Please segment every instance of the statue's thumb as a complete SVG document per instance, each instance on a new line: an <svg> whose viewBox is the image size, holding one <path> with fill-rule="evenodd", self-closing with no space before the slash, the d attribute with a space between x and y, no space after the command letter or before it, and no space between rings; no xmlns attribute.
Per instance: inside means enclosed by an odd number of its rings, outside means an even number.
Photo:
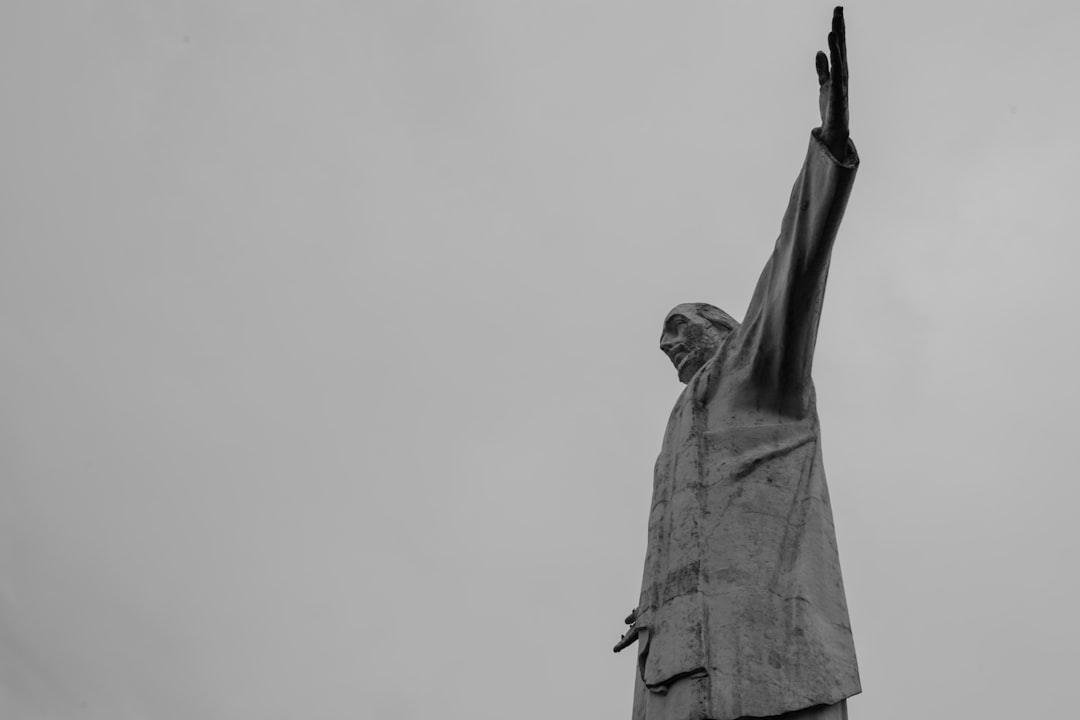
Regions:
<svg viewBox="0 0 1080 720"><path fill-rule="evenodd" d="M830 79L829 64L828 59L824 52L818 50L815 61L819 84L824 85Z"/></svg>

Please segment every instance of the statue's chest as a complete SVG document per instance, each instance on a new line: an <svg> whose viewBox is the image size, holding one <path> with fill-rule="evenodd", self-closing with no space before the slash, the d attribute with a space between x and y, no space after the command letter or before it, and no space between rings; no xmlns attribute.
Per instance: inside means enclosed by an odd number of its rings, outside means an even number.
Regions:
<svg viewBox="0 0 1080 720"><path fill-rule="evenodd" d="M671 503L682 493L692 489L700 484L702 462L703 440L708 427L706 409L695 403L690 392L684 392L678 400L669 418L661 450L656 463L654 477L654 509L669 512ZM667 507L657 508L658 503Z"/></svg>

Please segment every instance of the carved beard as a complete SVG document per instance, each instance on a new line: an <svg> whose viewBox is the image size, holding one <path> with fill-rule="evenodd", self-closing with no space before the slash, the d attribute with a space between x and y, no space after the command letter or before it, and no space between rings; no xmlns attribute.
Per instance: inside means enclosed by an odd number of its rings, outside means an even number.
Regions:
<svg viewBox="0 0 1080 720"><path fill-rule="evenodd" d="M693 376L711 357L719 347L719 343L714 331L710 332L711 328L696 326L687 327L684 345L688 353L687 359L682 363L681 369L677 369L679 380L684 383L688 382Z"/></svg>

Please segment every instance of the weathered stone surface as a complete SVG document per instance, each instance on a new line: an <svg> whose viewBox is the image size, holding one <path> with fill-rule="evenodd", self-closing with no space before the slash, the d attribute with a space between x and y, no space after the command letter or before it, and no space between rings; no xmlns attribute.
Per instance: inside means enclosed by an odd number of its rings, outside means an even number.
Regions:
<svg viewBox="0 0 1080 720"><path fill-rule="evenodd" d="M860 690L824 470L810 364L828 268L828 257L858 164L853 145L845 162L837 162L814 136L784 220L782 233L742 324L732 329L706 321L698 305L679 305L667 319L664 341L678 368L695 327L714 325L718 342L717 350L690 379L671 412L654 478L647 556L637 615L639 671L648 693L670 692L671 684L702 676L704 714L676 716L721 719L771 715L815 705L836 703Z"/></svg>
<svg viewBox="0 0 1080 720"><path fill-rule="evenodd" d="M822 459L819 427L810 368L832 245L859 161L852 145L841 163L813 136L774 252L765 268L744 322L730 330L730 321L702 304L678 305L667 318L662 344L682 374L694 347L716 348L689 379L671 414L656 467L645 566L636 625L639 632L639 674L646 693L668 693L674 684L693 682L701 695L682 702L676 717L720 719L773 715L821 704L833 704L859 692L860 688Z"/></svg>
<svg viewBox="0 0 1080 720"><path fill-rule="evenodd" d="M831 252L860 161L848 133L846 40L842 8L835 9L829 38L830 56L817 55L822 127L813 131L805 162L793 188L775 248L761 275L742 324L705 302L678 305L666 317L660 345L686 385L671 414L655 470L646 559L638 607L626 621L632 626L614 650L639 642L634 720L727 720L798 713L798 717L846 718L846 698L861 692L824 469L811 368Z"/></svg>

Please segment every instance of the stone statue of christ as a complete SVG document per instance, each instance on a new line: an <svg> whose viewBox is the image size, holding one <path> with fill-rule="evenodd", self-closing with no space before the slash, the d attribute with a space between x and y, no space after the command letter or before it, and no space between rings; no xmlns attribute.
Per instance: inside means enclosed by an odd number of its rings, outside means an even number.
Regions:
<svg viewBox="0 0 1080 720"><path fill-rule="evenodd" d="M795 183L775 247L762 272L742 323L709 303L678 304L665 318L660 345L686 386L672 410L656 465L644 571L638 606L625 621L631 626L615 648L616 652L638 642L633 720L722 720L781 717L785 720L839 720L847 717L846 699L861 690L839 562L832 513L825 479L811 367L831 252L860 161L849 138L846 39L842 7L834 10L827 54L819 52L816 59L822 125L811 132L806 159Z"/></svg>

